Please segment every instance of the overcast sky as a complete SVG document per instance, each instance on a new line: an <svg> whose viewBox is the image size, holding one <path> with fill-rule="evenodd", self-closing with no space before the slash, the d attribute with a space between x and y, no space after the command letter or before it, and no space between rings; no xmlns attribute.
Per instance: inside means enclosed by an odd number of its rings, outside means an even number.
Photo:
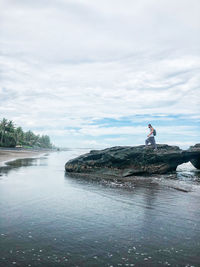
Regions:
<svg viewBox="0 0 200 267"><path fill-rule="evenodd" d="M200 6L200 0L41 0L0 0L0 120L4 117L14 121L16 125L39 134L48 134L55 145L69 147L105 147L117 145L136 145L143 144L148 132L147 124L151 123L158 131L157 142L178 145L185 148L200 141L200 18L199 14Z"/></svg>

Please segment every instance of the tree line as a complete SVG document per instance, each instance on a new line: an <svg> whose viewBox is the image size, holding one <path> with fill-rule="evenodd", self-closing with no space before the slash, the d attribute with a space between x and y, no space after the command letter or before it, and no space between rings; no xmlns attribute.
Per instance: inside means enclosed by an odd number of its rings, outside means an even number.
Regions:
<svg viewBox="0 0 200 267"><path fill-rule="evenodd" d="M3 118L0 123L0 146L3 147L14 147L18 146L28 148L52 148L52 143L51 145L50 139L48 135L44 135L40 136L35 134L31 131L30 130L26 132L23 131L22 127L15 127L15 126L12 120L8 120L4 118Z"/></svg>

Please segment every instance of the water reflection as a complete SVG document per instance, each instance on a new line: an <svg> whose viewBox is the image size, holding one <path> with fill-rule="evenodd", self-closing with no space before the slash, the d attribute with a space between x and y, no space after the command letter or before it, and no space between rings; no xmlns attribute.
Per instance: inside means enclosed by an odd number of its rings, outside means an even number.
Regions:
<svg viewBox="0 0 200 267"><path fill-rule="evenodd" d="M4 175L9 175L7 174L13 170L17 169L21 167L39 166L47 166L47 157L43 156L45 157L35 158L17 159L13 161L9 162L7 162L4 166L0 167L0 177Z"/></svg>
<svg viewBox="0 0 200 267"><path fill-rule="evenodd" d="M174 179L167 176L157 177L159 183L145 183L145 181L136 184L130 189L116 188L114 182L100 183L99 181L70 177L65 174L65 179L67 183L67 188L71 185L76 188L84 188L84 198L83 192L79 191L75 198L81 199L83 206L86 201L85 196L88 196L92 191L91 206L94 201L96 203L92 210L90 204L87 204L87 209L93 211L87 219L87 211L82 212L83 219L81 225L84 226L85 218L91 222L95 221L95 226L91 225L90 232L94 228L101 231L102 226L106 236L101 232L105 239L100 241L98 236L95 240L99 242L95 246L105 254L99 254L97 250L92 263L95 267L97 259L101 261L101 266L107 266L108 261L110 265L117 266L197 266L199 259L198 252L200 245L199 241L200 233L197 225L199 222L199 197L174 190ZM101 228L98 229L98 221L92 216L101 212ZM85 240L90 251L93 244L88 239L84 236ZM178 180L176 174L173 174L176 180ZM91 260L87 258L86 264ZM98 203L94 200L98 199Z"/></svg>

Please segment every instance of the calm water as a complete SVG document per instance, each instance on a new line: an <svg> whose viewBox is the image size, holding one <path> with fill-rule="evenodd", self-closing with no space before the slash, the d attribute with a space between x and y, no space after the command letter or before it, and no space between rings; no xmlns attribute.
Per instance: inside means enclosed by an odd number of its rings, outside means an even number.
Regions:
<svg viewBox="0 0 200 267"><path fill-rule="evenodd" d="M126 189L112 183L108 185L71 178L65 175L64 165L67 160L85 152L77 149L76 151L56 152L38 159L19 160L10 166L1 168L0 175L0 266L144 266L200 266L200 177L198 172L187 171L178 173L176 179L166 179L166 177L155 177L156 183L139 185L132 189ZM172 187L190 188L188 193L176 190Z"/></svg>

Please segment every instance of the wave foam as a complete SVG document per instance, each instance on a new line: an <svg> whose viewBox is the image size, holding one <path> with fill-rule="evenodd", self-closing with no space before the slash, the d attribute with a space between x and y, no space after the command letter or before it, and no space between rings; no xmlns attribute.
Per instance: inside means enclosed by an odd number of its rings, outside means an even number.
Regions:
<svg viewBox="0 0 200 267"><path fill-rule="evenodd" d="M192 164L190 161L189 162L181 164L182 165L177 166L177 169L175 170L180 171L193 171L197 170Z"/></svg>

